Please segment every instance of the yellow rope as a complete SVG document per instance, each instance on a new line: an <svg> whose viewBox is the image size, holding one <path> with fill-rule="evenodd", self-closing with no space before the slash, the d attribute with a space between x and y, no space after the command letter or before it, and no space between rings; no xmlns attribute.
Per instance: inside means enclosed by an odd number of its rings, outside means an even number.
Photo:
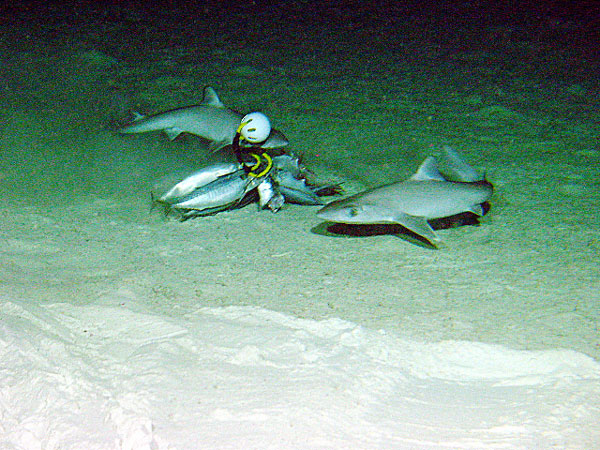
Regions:
<svg viewBox="0 0 600 450"><path fill-rule="evenodd" d="M256 154L252 153L249 154L258 162L253 166L252 166L248 175L255 178L259 178L268 174L271 169L273 165L272 158L266 152L261 154L260 156ZM261 155L267 162L266 166L260 173L254 173L254 170L257 170L260 166L261 162Z"/></svg>

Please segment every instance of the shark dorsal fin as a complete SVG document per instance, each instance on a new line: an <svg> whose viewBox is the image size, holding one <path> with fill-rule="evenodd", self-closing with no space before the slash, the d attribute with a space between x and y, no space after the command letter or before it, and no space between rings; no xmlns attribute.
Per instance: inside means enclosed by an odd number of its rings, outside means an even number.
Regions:
<svg viewBox="0 0 600 450"><path fill-rule="evenodd" d="M410 180L415 181L429 181L433 180L442 181L447 181L439 171L437 167L436 161L434 157L429 156L423 161L417 170L415 174L410 177Z"/></svg>
<svg viewBox="0 0 600 450"><path fill-rule="evenodd" d="M215 90L209 86L204 87L204 96L201 104L206 105L214 106L215 107L224 108L225 106L220 100Z"/></svg>

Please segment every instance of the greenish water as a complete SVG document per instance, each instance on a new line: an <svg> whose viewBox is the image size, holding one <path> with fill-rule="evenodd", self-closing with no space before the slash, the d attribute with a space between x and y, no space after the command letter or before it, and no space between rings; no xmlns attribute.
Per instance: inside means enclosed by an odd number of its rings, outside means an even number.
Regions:
<svg viewBox="0 0 600 450"><path fill-rule="evenodd" d="M3 197L9 201L14 193L39 200L64 199L93 192L103 195L138 196L152 179L168 171L201 164L208 158L200 142L192 137L171 144L160 135L120 138L110 131L133 110L149 113L199 102L204 85L213 85L228 106L241 111L264 110L289 137L294 151L304 154L308 164L324 172L334 174L356 188L402 178L441 144L450 144L467 153L469 160L493 173L509 164L544 163L549 157L576 172L598 160L598 59L594 60L586 22L542 11L512 16L498 7L485 21L464 5L426 12L417 8L396 9L331 6L319 13L302 2L289 2L280 7L232 8L209 3L189 11L109 5L79 7L76 15L66 5L16 9L2 26L1 99ZM441 17L454 12L446 24Z"/></svg>

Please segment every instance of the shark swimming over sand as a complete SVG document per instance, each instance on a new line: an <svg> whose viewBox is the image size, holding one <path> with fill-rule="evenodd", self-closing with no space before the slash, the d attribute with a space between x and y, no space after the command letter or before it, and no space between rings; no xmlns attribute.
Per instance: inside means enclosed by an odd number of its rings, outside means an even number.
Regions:
<svg viewBox="0 0 600 450"><path fill-rule="evenodd" d="M449 163L448 168L458 181L450 181L441 174L433 157L427 157L419 167L416 173L406 180L375 188L328 204L316 212L319 218L332 222L348 224L399 224L426 240L433 245L440 240L428 221L452 216L467 212L482 216L485 212L482 204L490 198L493 192L493 186L483 177L479 176L475 170L463 160L460 154L446 146L444 150Z"/></svg>
<svg viewBox="0 0 600 450"><path fill-rule="evenodd" d="M209 141L209 151L215 151L231 144L242 119L243 115L226 107L220 100L214 89L210 87L205 87L203 100L199 105L179 108L145 117L137 114L135 120L119 129L118 132L122 134L141 133L156 131L164 131L171 141L184 132L199 136ZM284 148L289 143L286 137L278 130L272 129L268 138L259 147L266 149Z"/></svg>

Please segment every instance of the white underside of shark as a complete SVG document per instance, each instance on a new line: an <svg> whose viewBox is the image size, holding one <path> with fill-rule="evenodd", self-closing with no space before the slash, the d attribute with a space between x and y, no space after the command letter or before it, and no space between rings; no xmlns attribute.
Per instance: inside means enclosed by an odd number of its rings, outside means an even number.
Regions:
<svg viewBox="0 0 600 450"><path fill-rule="evenodd" d="M210 151L216 151L232 143L243 115L226 107L220 100L212 87L205 87L204 92L204 97L200 105L179 108L145 117L138 114L134 121L117 130L122 134L141 133L156 131L164 131L171 141L182 133L189 133L208 140ZM280 131L273 129L265 142L259 146L264 149L281 148L288 145L288 140Z"/></svg>
<svg viewBox="0 0 600 450"><path fill-rule="evenodd" d="M478 176L474 169L470 166L452 149L445 147L445 152L450 164L449 168L460 181L448 181L438 170L436 160L432 157L426 158L414 175L407 180L375 188L328 204L316 213L319 218L333 222L351 224L399 224L432 243L440 240L427 220L449 217L468 211L480 216L484 214L482 204L492 196L493 186L483 178Z"/></svg>

